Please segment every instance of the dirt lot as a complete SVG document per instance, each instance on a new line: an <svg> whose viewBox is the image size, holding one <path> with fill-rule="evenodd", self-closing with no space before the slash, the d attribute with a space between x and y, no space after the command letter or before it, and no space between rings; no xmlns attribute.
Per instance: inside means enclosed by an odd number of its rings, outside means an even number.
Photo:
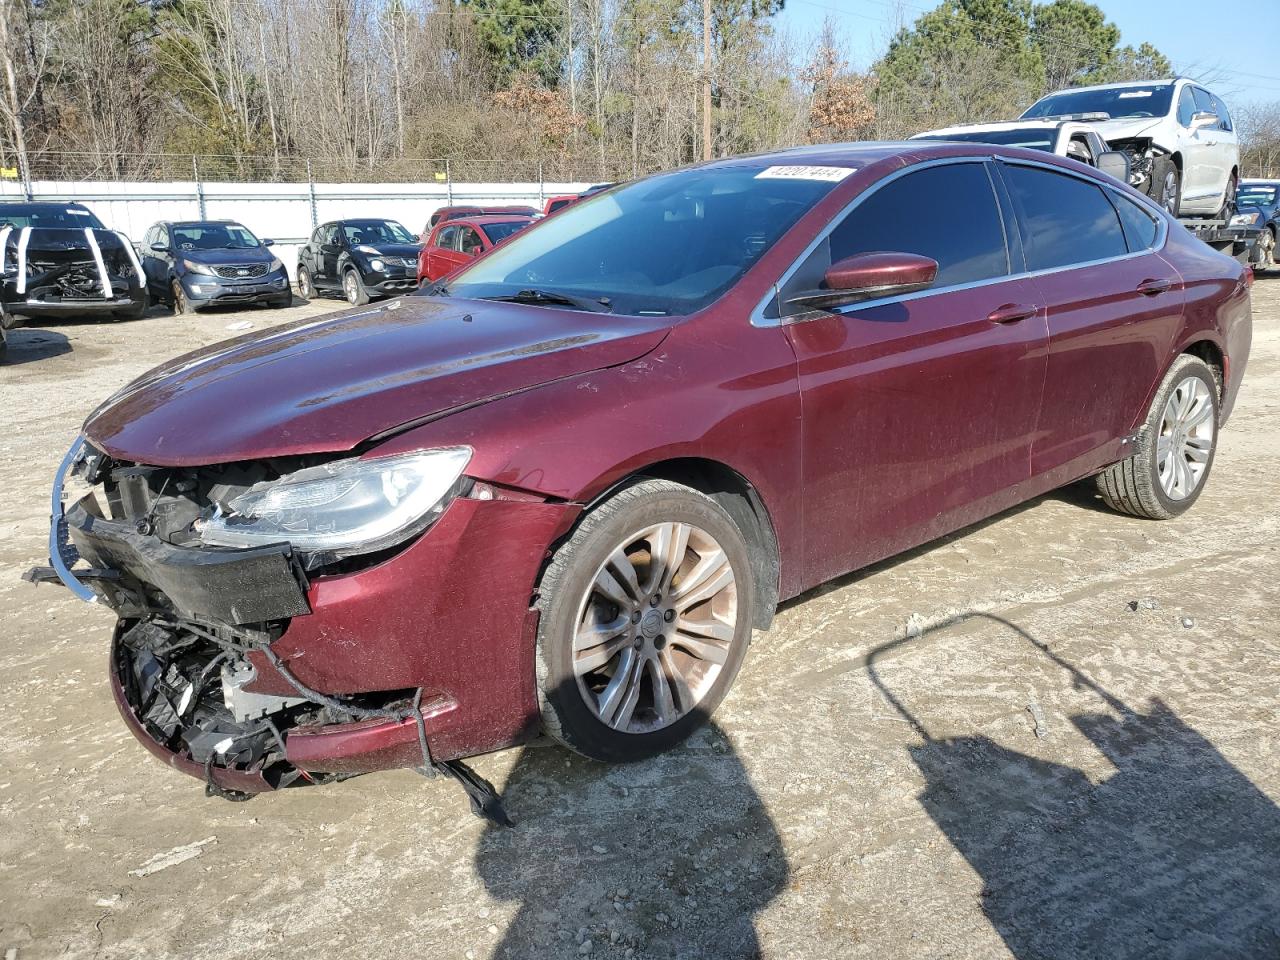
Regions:
<svg viewBox="0 0 1280 960"><path fill-rule="evenodd" d="M498 831L471 817L457 787L401 771L234 804L203 798L201 785L155 762L121 725L104 682L108 612L17 580L26 566L44 559L49 479L83 416L117 386L170 355L232 335L228 326L248 320L258 328L338 304L107 325L65 324L15 332L0 387L8 427L0 444L0 661L5 719L0 750L0 957L231 958L348 957L757 957L1280 958L1280 616L1280 277L1256 283L1254 356L1206 493L1188 517L1162 524L1111 515L1082 490L1063 491L787 604L771 633L761 635L714 727L655 762L609 769L549 747L512 751L476 763L503 791L518 828Z"/></svg>

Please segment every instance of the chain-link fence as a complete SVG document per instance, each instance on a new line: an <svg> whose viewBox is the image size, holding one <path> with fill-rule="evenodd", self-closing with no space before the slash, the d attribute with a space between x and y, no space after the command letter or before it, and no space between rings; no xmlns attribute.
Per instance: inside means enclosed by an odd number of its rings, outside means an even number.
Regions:
<svg viewBox="0 0 1280 960"><path fill-rule="evenodd" d="M600 178L599 165L563 157L496 159L452 158L309 158L269 155L114 154L56 151L39 151L28 154L26 175L16 157L0 155L0 180L100 182L105 181L159 182L354 183L544 182L597 182Z"/></svg>

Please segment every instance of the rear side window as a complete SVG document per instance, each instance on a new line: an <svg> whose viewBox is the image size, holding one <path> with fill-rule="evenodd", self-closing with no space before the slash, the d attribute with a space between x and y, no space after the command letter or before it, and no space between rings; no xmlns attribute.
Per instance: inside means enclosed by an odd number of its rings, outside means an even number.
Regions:
<svg viewBox="0 0 1280 960"><path fill-rule="evenodd" d="M446 249L456 249L458 232L459 228L456 226L450 226L443 229L437 237L436 247Z"/></svg>
<svg viewBox="0 0 1280 960"><path fill-rule="evenodd" d="M1226 131L1231 131L1233 128L1231 117L1225 105L1221 99L1211 93L1210 98L1212 108L1219 118L1221 128Z"/></svg>
<svg viewBox="0 0 1280 960"><path fill-rule="evenodd" d="M1016 165L1006 165L1005 176L1015 203L1020 209L1024 232L1024 250L1028 270L1037 271L1126 255L1128 249L1118 214L1100 187L1077 178L1043 169Z"/></svg>
<svg viewBox="0 0 1280 960"><path fill-rule="evenodd" d="M852 210L830 235L830 257L832 263L856 254L877 251L905 252L927 256L940 264L935 286L944 286L1001 277L1009 272L1004 232L993 188L983 163L959 163L927 168L901 177L878 190Z"/></svg>
<svg viewBox="0 0 1280 960"><path fill-rule="evenodd" d="M1157 220L1140 205L1119 193L1111 192L1110 196L1119 215L1129 252L1136 252L1152 248L1155 244L1158 231Z"/></svg>

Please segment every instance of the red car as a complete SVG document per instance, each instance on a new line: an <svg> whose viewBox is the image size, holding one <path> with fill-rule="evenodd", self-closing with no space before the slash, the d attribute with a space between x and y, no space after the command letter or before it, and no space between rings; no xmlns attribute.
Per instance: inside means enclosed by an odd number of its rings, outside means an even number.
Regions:
<svg viewBox="0 0 1280 960"><path fill-rule="evenodd" d="M529 216L507 215L476 216L443 221L434 228L419 255L417 276L419 281L440 279L507 239L535 221Z"/></svg>
<svg viewBox="0 0 1280 960"><path fill-rule="evenodd" d="M1202 492L1244 372L1251 336L1249 272L1196 240L1148 198L1073 161L1000 145L912 143L803 148L711 163L616 187L606 203L575 204L419 295L254 334L177 359L120 390L89 417L56 479L55 504L69 470L92 490L54 523L52 562L64 584L117 610L109 677L123 719L150 751L221 793L250 793L342 774L406 766L448 770L488 803L486 787L451 761L517 744L542 732L597 760L633 760L673 746L706 720L732 686L754 629L767 629L778 601L1072 482L1093 477L1105 501L1122 512L1167 520L1185 512ZM68 530L81 560L72 562L58 530Z"/></svg>
<svg viewBox="0 0 1280 960"><path fill-rule="evenodd" d="M533 217L538 216L539 212L536 208L526 205L488 205L484 206L474 205L457 205L442 207L433 212L419 237L420 242L426 242L432 230L441 222L466 217L493 215L511 215Z"/></svg>

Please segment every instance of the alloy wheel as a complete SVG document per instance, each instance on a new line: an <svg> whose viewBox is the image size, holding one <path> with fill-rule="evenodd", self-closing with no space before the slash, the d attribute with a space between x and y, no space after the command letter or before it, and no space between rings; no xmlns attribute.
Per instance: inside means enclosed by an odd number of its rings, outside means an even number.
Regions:
<svg viewBox="0 0 1280 960"><path fill-rule="evenodd" d="M181 315L187 313L187 298L184 290L180 282L176 279L171 283L172 290L173 310L175 315Z"/></svg>
<svg viewBox="0 0 1280 960"><path fill-rule="evenodd" d="M349 270L344 276L344 289L346 297L349 303L356 304L359 298L358 278L354 272Z"/></svg>
<svg viewBox="0 0 1280 960"><path fill-rule="evenodd" d="M1161 185L1160 205L1170 213L1176 215L1177 211L1178 177L1175 169L1171 169L1167 172Z"/></svg>
<svg viewBox="0 0 1280 960"><path fill-rule="evenodd" d="M1194 493L1204 476L1213 448L1216 427L1213 402L1208 385L1199 376L1190 376L1181 381L1170 394L1163 411L1156 450L1157 475L1164 493L1171 500L1182 500Z"/></svg>
<svg viewBox="0 0 1280 960"><path fill-rule="evenodd" d="M597 718L616 731L633 734L648 733L671 725L694 709L710 691L730 654L739 615L737 582L727 554L713 537L692 524L671 521L645 528L618 544L596 573L580 603L573 643L573 669L581 696Z"/></svg>
<svg viewBox="0 0 1280 960"><path fill-rule="evenodd" d="M310 272L305 268L301 268L298 272L298 280L299 294L305 299L311 299L315 296L315 291L311 281Z"/></svg>

